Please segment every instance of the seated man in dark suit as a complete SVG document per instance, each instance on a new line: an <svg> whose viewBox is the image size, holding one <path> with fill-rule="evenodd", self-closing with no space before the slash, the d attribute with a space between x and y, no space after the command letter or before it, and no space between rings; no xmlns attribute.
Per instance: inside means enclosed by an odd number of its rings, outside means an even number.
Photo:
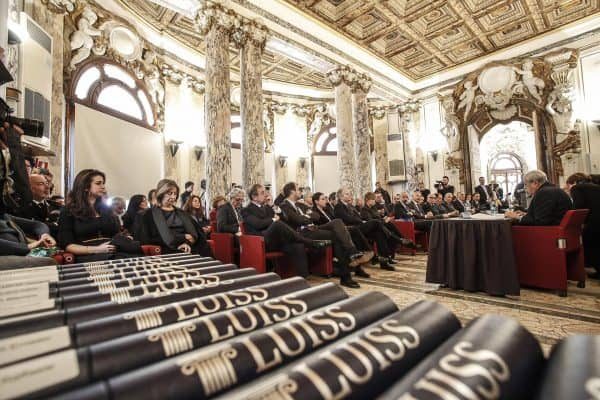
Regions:
<svg viewBox="0 0 600 400"><path fill-rule="evenodd" d="M440 206L439 207L443 214L447 215L447 217L456 217L459 215L459 211L454 208L453 203L454 199L454 195L451 193L446 193Z"/></svg>
<svg viewBox="0 0 600 400"><path fill-rule="evenodd" d="M350 277L349 263L355 259L362 257L363 253L359 252L354 245L348 232L341 221L337 220L332 221L318 227L314 223L318 216L312 214L312 209L310 215L306 214L300 209L296 205L299 195L296 184L292 181L283 186L284 199L279 206L282 212L282 217L284 222L304 236L316 240L329 240L333 242L334 256L338 260L337 267L337 272L341 279L341 284L348 287L355 288L360 286Z"/></svg>
<svg viewBox="0 0 600 400"><path fill-rule="evenodd" d="M506 217L517 220L519 225L551 226L560 224L566 212L573 207L571 200L565 191L549 183L544 172L537 170L532 170L527 173L524 178L525 187L528 194L533 196L531 203L526 213L509 211L505 213Z"/></svg>
<svg viewBox="0 0 600 400"><path fill-rule="evenodd" d="M297 274L303 277L309 276L308 264L305 246L318 247L331 243L312 240L301 235L284 223L280 221L279 216L274 213L273 209L265 204L265 189L263 185L255 184L249 190L248 195L251 201L246 207L241 210L241 214L243 219L246 234L253 235L263 236L265 240L265 246L267 251L281 251L286 254L289 261L294 264Z"/></svg>
<svg viewBox="0 0 600 400"><path fill-rule="evenodd" d="M32 196L32 200L19 210L18 215L22 218L34 220L44 223L49 227L51 236L57 237L58 232L58 213L57 212L60 208L60 206L49 200L50 192L50 187L48 181L43 175L37 174L33 174L29 176L29 180Z"/></svg>
<svg viewBox="0 0 600 400"><path fill-rule="evenodd" d="M466 200L465 198L465 194L461 192L457 193L456 198L452 203L453 207L461 213L465 212L465 204Z"/></svg>
<svg viewBox="0 0 600 400"><path fill-rule="evenodd" d="M217 211L217 232L224 233L230 233L241 237L241 232L239 223L242 221L241 212L241 207L245 197L245 194L243 190L238 188L233 188L230 192L228 196L230 200L229 202L219 207Z"/></svg>
<svg viewBox="0 0 600 400"><path fill-rule="evenodd" d="M7 214L2 214L0 217L0 270L50 265L57 264L53 258L45 257L36 257L28 256L32 249L53 247L56 246L56 241L49 233L48 226L38 221L20 218ZM35 241L29 241L28 238L35 238Z"/></svg>
<svg viewBox="0 0 600 400"><path fill-rule="evenodd" d="M391 271L395 270L394 266L389 265L388 257L394 254L392 249L388 247L388 238L385 232L383 223L379 220L363 221L358 210L351 204L352 198L350 190L343 188L338 190L337 195L338 201L334 209L336 218L341 219L345 225L355 227L360 230L366 238L376 243L378 252L380 256L379 258L380 268Z"/></svg>
<svg viewBox="0 0 600 400"><path fill-rule="evenodd" d="M383 193L379 193L375 192L374 194L375 198L375 206L381 217L383 217L393 213L393 205L390 203L386 203L382 194ZM366 201L364 205L366 208Z"/></svg>
<svg viewBox="0 0 600 400"><path fill-rule="evenodd" d="M394 210L393 212L396 219L403 219L408 220L412 218L415 214L414 208L409 208L409 197L408 192L403 192L398 196L400 197L394 206Z"/></svg>

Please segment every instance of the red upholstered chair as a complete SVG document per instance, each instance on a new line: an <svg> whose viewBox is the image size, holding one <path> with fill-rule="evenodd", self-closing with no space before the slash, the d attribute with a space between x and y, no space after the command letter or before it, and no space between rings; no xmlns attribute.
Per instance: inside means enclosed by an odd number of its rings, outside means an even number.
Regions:
<svg viewBox="0 0 600 400"><path fill-rule="evenodd" d="M404 239L405 238L411 240L416 244L420 244L424 251L428 251L428 246L429 238L427 232L420 231L416 229L413 221L402 220L394 219L394 224ZM406 251L413 255L417 254L416 253L416 249L407 249L401 246L401 251Z"/></svg>
<svg viewBox="0 0 600 400"><path fill-rule="evenodd" d="M578 281L578 287L585 287L586 273L584 267L584 258L583 247L581 243L581 229L589 211L585 209L567 211L559 226L512 226L513 246L521 285L557 290L560 296L566 296L567 290L567 280Z"/></svg>
<svg viewBox="0 0 600 400"><path fill-rule="evenodd" d="M243 234L239 237L240 249L240 260L239 267L244 268L251 267L255 269L260 273L267 273L267 260L270 260L274 263L276 272L281 276L286 275L286 271L290 268L281 268L279 262L283 261L284 256L284 252L267 252L265 246L264 237L256 235L251 235L245 234L244 223L239 223Z"/></svg>
<svg viewBox="0 0 600 400"><path fill-rule="evenodd" d="M239 250L235 248L234 241L234 235L230 233L219 233L213 230L210 236L214 246L213 249L213 253L216 259L224 263L235 263L236 259L236 254Z"/></svg>

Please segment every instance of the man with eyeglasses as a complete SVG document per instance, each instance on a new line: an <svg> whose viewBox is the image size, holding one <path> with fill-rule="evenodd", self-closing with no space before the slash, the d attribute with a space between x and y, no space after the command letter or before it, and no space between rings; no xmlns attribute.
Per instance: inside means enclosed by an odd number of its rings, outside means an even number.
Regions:
<svg viewBox="0 0 600 400"><path fill-rule="evenodd" d="M40 174L31 174L29 177L29 183L31 188L32 200L19 210L18 216L22 218L39 221L45 223L50 229L51 236L56 236L58 232L57 215L56 211L60 208L55 204L49 201L50 191L50 185L46 177Z"/></svg>

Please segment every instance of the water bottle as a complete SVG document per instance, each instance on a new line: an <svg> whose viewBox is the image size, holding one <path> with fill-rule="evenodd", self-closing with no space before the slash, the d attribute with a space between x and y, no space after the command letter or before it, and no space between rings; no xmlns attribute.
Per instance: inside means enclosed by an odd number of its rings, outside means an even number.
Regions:
<svg viewBox="0 0 600 400"><path fill-rule="evenodd" d="M491 215L493 216L497 215L497 206L495 202L492 202L490 208Z"/></svg>

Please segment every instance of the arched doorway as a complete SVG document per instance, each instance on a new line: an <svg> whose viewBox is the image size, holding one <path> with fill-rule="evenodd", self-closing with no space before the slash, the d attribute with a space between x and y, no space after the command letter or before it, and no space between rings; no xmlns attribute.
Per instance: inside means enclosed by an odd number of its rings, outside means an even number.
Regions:
<svg viewBox="0 0 600 400"><path fill-rule="evenodd" d="M519 183L524 172L522 163L516 155L508 153L499 153L490 160L489 181L497 183L505 195L512 192L515 187Z"/></svg>

